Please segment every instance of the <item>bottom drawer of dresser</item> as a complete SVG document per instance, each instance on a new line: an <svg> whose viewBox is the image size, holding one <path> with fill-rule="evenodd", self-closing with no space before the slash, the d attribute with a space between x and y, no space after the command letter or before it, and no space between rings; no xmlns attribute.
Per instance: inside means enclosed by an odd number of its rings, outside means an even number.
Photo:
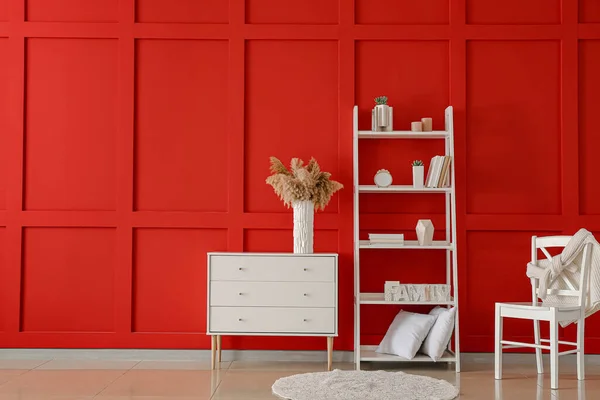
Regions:
<svg viewBox="0 0 600 400"><path fill-rule="evenodd" d="M335 308L289 308L267 307L210 307L210 313L209 332L236 333L280 333L285 334L298 333L333 334L335 330Z"/></svg>

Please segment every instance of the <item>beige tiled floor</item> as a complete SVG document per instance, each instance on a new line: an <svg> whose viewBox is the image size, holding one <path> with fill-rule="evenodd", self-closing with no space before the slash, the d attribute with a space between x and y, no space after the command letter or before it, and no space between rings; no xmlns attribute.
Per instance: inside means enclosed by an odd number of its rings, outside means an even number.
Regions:
<svg viewBox="0 0 600 400"><path fill-rule="evenodd" d="M253 400L276 399L271 393L271 386L276 379L298 373L326 370L324 363L290 362L237 361L222 363L220 370L211 371L207 361L132 361L82 360L0 360L0 400L136 400ZM366 369L389 369L393 367L408 373L421 374L446 380L460 387L460 399L498 400L503 399L565 400L600 399L600 365L587 365L587 381L577 382L575 364L567 362L561 365L560 390L550 391L548 375L538 377L533 363L505 363L503 381L494 380L492 363L484 362L463 362L463 371L458 375L445 364L425 365L389 365L365 364ZM353 369L353 364L339 363L334 366L339 369Z"/></svg>

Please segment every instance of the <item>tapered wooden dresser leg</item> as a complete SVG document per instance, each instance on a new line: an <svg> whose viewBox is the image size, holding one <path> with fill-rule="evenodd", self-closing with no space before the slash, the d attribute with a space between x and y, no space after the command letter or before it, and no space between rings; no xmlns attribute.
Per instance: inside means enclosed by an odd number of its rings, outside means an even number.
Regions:
<svg viewBox="0 0 600 400"><path fill-rule="evenodd" d="M211 338L211 369L215 369L216 352L217 342L217 337L214 335L212 335Z"/></svg>
<svg viewBox="0 0 600 400"><path fill-rule="evenodd" d="M327 340L328 361L328 371L331 371L332 369L332 362L333 348L333 344L334 338L332 337L328 337Z"/></svg>
<svg viewBox="0 0 600 400"><path fill-rule="evenodd" d="M217 338L217 362L219 365L222 361L221 356L222 352L221 341L221 335L218 335Z"/></svg>

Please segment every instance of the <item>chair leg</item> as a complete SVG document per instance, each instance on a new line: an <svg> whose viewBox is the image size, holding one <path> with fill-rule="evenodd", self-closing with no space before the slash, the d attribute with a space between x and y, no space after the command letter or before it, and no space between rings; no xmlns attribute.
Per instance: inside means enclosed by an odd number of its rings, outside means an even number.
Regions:
<svg viewBox="0 0 600 400"><path fill-rule="evenodd" d="M543 366L542 349L537 348L536 351L537 374L543 374ZM534 325L534 330L535 342L538 346L539 345L541 344L540 335L540 322L539 320L535 320L533 321Z"/></svg>
<svg viewBox="0 0 600 400"><path fill-rule="evenodd" d="M502 389L503 387L503 383L498 380L495 380L494 400L501 400L506 399L504 398Z"/></svg>
<svg viewBox="0 0 600 400"><path fill-rule="evenodd" d="M577 342L578 347L577 360L577 372L578 380L585 380L585 361L584 354L585 356L584 345L584 338L585 318L584 314L580 319L577 324L577 337L578 335Z"/></svg>
<svg viewBox="0 0 600 400"><path fill-rule="evenodd" d="M500 306L496 304L495 319L495 379L502 379L502 343L501 345L503 328L502 326L503 322L500 310Z"/></svg>
<svg viewBox="0 0 600 400"><path fill-rule="evenodd" d="M550 320L550 357L551 379L551 389L558 389L559 366L558 337L558 322L556 316L556 311L557 310L553 309L553 314Z"/></svg>

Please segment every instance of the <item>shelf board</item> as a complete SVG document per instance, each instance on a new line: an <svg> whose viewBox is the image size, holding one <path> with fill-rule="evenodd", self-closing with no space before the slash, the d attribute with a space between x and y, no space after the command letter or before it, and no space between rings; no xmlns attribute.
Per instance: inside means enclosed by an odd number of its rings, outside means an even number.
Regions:
<svg viewBox="0 0 600 400"><path fill-rule="evenodd" d="M359 185L358 189L360 193L426 193L445 193L449 192L453 189L449 187L439 188L428 188L430 187L416 188L411 185L393 185L386 187L379 187L375 185Z"/></svg>
<svg viewBox="0 0 600 400"><path fill-rule="evenodd" d="M364 130L358 132L358 138L361 139L443 139L448 137L449 133L446 131L416 132L406 131L378 132Z"/></svg>
<svg viewBox="0 0 600 400"><path fill-rule="evenodd" d="M360 347L360 361L385 362L434 362L428 355L418 354L412 359L408 359L394 355L377 353L375 351L378 346L362 345ZM446 349L441 359L436 362L455 362L457 357L450 351Z"/></svg>
<svg viewBox="0 0 600 400"><path fill-rule="evenodd" d="M447 305L454 306L455 304L454 300L437 302L433 301L408 301L404 302L394 301L385 301L384 293L360 293L360 304L378 304L401 305Z"/></svg>
<svg viewBox="0 0 600 400"><path fill-rule="evenodd" d="M417 249L421 250L434 249L440 249L453 250L453 244L446 241L433 241L433 245L419 245L418 241L414 240L405 240L403 244L381 243L372 243L368 240L359 240L359 248L364 249Z"/></svg>

